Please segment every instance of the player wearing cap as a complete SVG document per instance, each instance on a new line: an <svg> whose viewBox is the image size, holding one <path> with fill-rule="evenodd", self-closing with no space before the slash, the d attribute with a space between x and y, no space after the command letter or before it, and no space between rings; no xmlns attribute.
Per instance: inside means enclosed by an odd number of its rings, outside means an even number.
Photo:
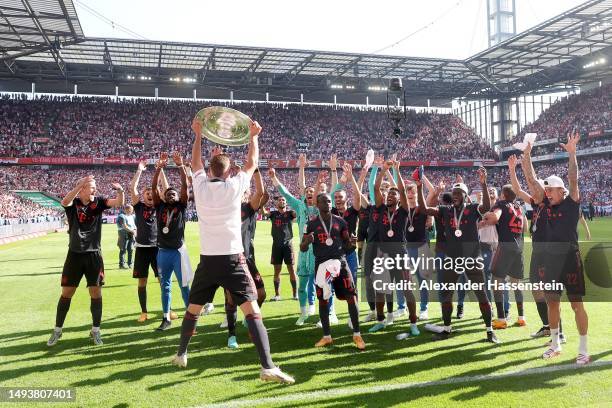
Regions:
<svg viewBox="0 0 612 408"><path fill-rule="evenodd" d="M87 176L77 181L75 188L66 194L61 203L65 210L68 223L69 249L64 265L61 277L61 295L57 306L55 327L51 336L47 342L47 346L54 346L62 336L62 330L66 316L69 310L72 298L83 276L85 276L91 300L90 307L92 318L92 328L90 334L95 345L103 345L100 330L102 311L102 287L104 283L104 267L101 250L102 212L112 207L121 207L124 203L124 189L118 184L113 182L112 187L117 193L117 198L109 199L102 196L96 196L96 183L93 176Z"/></svg>
<svg viewBox="0 0 612 408"><path fill-rule="evenodd" d="M310 220L307 224L300 247L301 251L306 251L312 243L316 262L316 276L315 280L317 297L319 301L319 310L323 331L323 338L316 343L314 347L323 347L333 344L329 320L329 309L328 300L334 294L339 299L347 301L353 332L353 341L359 350L365 350L365 345L359 330L359 319L356 290L351 273L348 269L345 254L355 250L356 236L350 237L348 226L344 219L331 213L331 199L328 194L322 193L317 196L317 205L319 212L319 216Z"/></svg>
<svg viewBox="0 0 612 408"><path fill-rule="evenodd" d="M447 240L446 247L446 257L453 259L453 264L457 269L458 259L462 257L465 267L465 273L469 282L484 285L484 279L483 272L477 261L481 256L477 229L477 225L481 218L481 214L488 211L491 206L488 194L483 195L483 204L467 202L469 192L467 186L462 183L454 183L452 190L452 206L440 205L436 207L428 207L424 200L422 183L417 182L418 200L421 207L425 209L427 214L442 217ZM442 312L444 325L441 332L433 335L433 340L443 340L451 337L452 300L453 290L443 289L439 294L442 305ZM491 307L486 293L483 289L473 291L479 302L482 318L486 327L488 342L499 343L491 325ZM442 283L453 284L457 282L459 275L458 271L446 267L441 273ZM482 167L478 169L479 180L483 191L488 191L486 170ZM471 258L474 262L468 266L466 260Z"/></svg>
<svg viewBox="0 0 612 408"><path fill-rule="evenodd" d="M577 225L580 217L580 194L578 186L578 168L576 152L580 136L578 132L568 135L568 142L560 144L568 154L569 158L568 178L569 182L569 190L565 188L563 180L557 176L550 176L545 179L542 186L535 181L535 177L532 171L530 153L526 151L526 160L530 163L523 168L527 170L526 177L535 190L533 196L535 203L542 201L546 204L544 209L548 223L546 254L544 262L542 281L550 283L555 282L563 283L574 314L579 336L579 345L576 363L582 366L591 362L587 347L588 318L582 299L585 294L585 283L583 266L578 243ZM551 343L548 349L541 356L545 359L553 358L561 354L561 344L559 336L560 306L560 299L561 291L545 291L551 335Z"/></svg>

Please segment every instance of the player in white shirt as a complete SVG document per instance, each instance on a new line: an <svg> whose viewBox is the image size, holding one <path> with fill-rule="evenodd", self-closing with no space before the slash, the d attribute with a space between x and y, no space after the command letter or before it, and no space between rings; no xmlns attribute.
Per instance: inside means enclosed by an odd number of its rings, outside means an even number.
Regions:
<svg viewBox="0 0 612 408"><path fill-rule="evenodd" d="M193 189L200 231L200 262L195 273L190 294L189 303L182 325L180 343L177 354L173 357L172 362L180 367L187 367L187 347L195 329L197 321L204 304L212 302L217 289L221 286L230 294L234 303L240 307L246 318L250 336L259 354L261 365L260 378L265 381L274 381L284 383L294 383L294 379L280 370L272 361L267 331L263 324L259 307L257 303L257 292L253 279L246 266L241 231L241 206L242 196L249 186L253 174L257 167L259 155L258 137L262 127L256 122L250 122L250 143L245 167L236 176L231 177L231 158L216 147L213 151L207 176L201 158L201 123L195 119L191 125L195 133L195 139L192 150Z"/></svg>

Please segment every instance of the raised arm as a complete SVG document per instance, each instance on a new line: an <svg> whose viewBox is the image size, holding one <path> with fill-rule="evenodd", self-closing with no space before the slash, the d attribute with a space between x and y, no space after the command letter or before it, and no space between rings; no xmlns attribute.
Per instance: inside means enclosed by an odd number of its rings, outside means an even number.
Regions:
<svg viewBox="0 0 612 408"><path fill-rule="evenodd" d="M363 193L363 185L365 181L365 179L369 170L369 168L365 167L361 169L358 181L357 180L358 193L359 191L361 205L364 209L365 208L369 205L369 202L367 198Z"/></svg>
<svg viewBox="0 0 612 408"><path fill-rule="evenodd" d="M264 195L264 186L263 179L259 170L260 169L256 169L254 173L253 178L255 185L255 193L251 194L250 201L250 205L252 209L256 211L260 208L262 199Z"/></svg>
<svg viewBox="0 0 612 408"><path fill-rule="evenodd" d="M159 181L161 189L161 198L164 199L164 196L165 192L169 187L170 186L165 172L163 168L161 169Z"/></svg>
<svg viewBox="0 0 612 408"><path fill-rule="evenodd" d="M569 187L569 196L576 202L580 202L580 197L578 183L578 174L577 153L576 155L577 148L577 144L580 139L580 135L577 131L572 135L568 135L568 144L560 144L567 152L569 156L569 167L568 171Z"/></svg>
<svg viewBox="0 0 612 408"><path fill-rule="evenodd" d="M204 168L202 160L202 138L201 125L200 121L195 119L192 122L192 129L195 133L195 137L194 142L192 146L192 156L191 160L192 170L195 173Z"/></svg>
<svg viewBox="0 0 612 408"><path fill-rule="evenodd" d="M182 155L178 152L173 153L173 159L175 163L179 169L181 181L181 187L179 201L185 205L187 205L188 199L188 187L187 174L186 169L184 165Z"/></svg>
<svg viewBox="0 0 612 408"><path fill-rule="evenodd" d="M121 207L125 204L124 189L119 183L111 183L111 188L115 191L117 192L117 197L112 199L108 199L107 198L106 203L108 206L116 208Z"/></svg>
<svg viewBox="0 0 612 408"><path fill-rule="evenodd" d="M426 199L427 203L431 203L433 199L437 197L436 190L435 188L428 178L424 175L423 174L422 179L424 185L427 189L427 195Z"/></svg>
<svg viewBox="0 0 612 408"><path fill-rule="evenodd" d="M374 204L377 208L378 207L382 204L383 204L383 197L381 191L380 193L380 188L385 171L382 171L377 174L374 186L373 185L374 197L375 197ZM387 164L385 162L385 164L383 166Z"/></svg>
<svg viewBox="0 0 612 408"><path fill-rule="evenodd" d="M86 184L90 182L94 181L94 176L89 175L78 180L74 188L69 192L65 195L60 204L64 207L68 207L72 205L74 200L84 186Z"/></svg>
<svg viewBox="0 0 612 408"><path fill-rule="evenodd" d="M393 171L394 175L397 175L397 179L398 187L400 194L400 204L407 212L409 208L406 192L405 184L400 172L400 161L393 161Z"/></svg>
<svg viewBox="0 0 612 408"><path fill-rule="evenodd" d="M371 171L368 183L368 191L369 199L370 203L375 203L375 184L378 174L379 166L375 163L372 168L372 173ZM381 164L382 166L382 160L381 162L380 166Z"/></svg>
<svg viewBox="0 0 612 408"><path fill-rule="evenodd" d="M543 201L545 192L544 189L537 181L531 157L531 151L532 147L531 143L527 143L527 145L523 153L522 167L528 186L530 192L534 203L537 204L541 203Z"/></svg>
<svg viewBox="0 0 612 408"><path fill-rule="evenodd" d="M361 199L362 195L360 189L360 187L354 177L352 165L348 162L345 162L343 166L343 177L347 177L347 181L351 183L353 192L352 205L355 210L359 211L361 207Z"/></svg>
<svg viewBox="0 0 612 408"><path fill-rule="evenodd" d="M321 184L327 183L326 182L328 173L326 172L328 171L322 170L324 171L320 171L318 175L315 184L314 191L314 195L315 201L321 191L321 187L320 189Z"/></svg>
<svg viewBox="0 0 612 408"><path fill-rule="evenodd" d="M513 190L517 196L527 203L531 203L532 199L531 195L530 195L521 188L516 172L516 167L518 159L515 155L511 155L508 159L508 166L510 178L511 185Z"/></svg>
<svg viewBox="0 0 612 408"><path fill-rule="evenodd" d="M484 167L480 167L477 172L479 177L479 181L483 192L483 203L478 207L481 214L488 212L491 208L491 204L490 197L488 192L487 179L487 172Z"/></svg>
<svg viewBox="0 0 612 408"><path fill-rule="evenodd" d="M139 201L138 187L140 178L142 173L146 168L145 162L140 162L130 184L130 189L131 201L133 205L137 204Z"/></svg>
<svg viewBox="0 0 612 408"><path fill-rule="evenodd" d="M259 159L259 148L258 137L262 129L262 128L257 121L252 121L249 128L250 132L250 140L246 163L245 167L242 169L250 178L258 167Z"/></svg>
<svg viewBox="0 0 612 408"><path fill-rule="evenodd" d="M302 206L303 202L299 199L293 196L286 188L278 179L274 168L269 168L268 173L273 185L277 188L279 192L286 200L290 207L296 210Z"/></svg>
<svg viewBox="0 0 612 408"><path fill-rule="evenodd" d="M298 160L299 167L298 182L299 195L304 197L306 188L305 173L306 162L307 162L305 154L300 154Z"/></svg>
<svg viewBox="0 0 612 408"><path fill-rule="evenodd" d="M336 154L332 154L330 158L329 167L330 167L331 177L331 185L330 194L332 203L332 207L335 207L334 193L336 188L338 184L337 163L337 156Z"/></svg>
<svg viewBox="0 0 612 408"><path fill-rule="evenodd" d="M436 216L440 215L439 214L439 208L435 206L429 207L425 201L423 190L423 186L422 182L418 181L416 181L417 189L417 198L419 207L423 209L427 215Z"/></svg>
<svg viewBox="0 0 612 408"><path fill-rule="evenodd" d="M155 206L159 205L162 202L161 195L159 188L159 180L160 174L165 166L167 165L167 153L162 153L160 157L155 166L155 171L152 182L152 189L153 201Z"/></svg>
<svg viewBox="0 0 612 408"><path fill-rule="evenodd" d="M258 210L263 208L267 203L268 202L270 197L267 191L264 190L264 192L262 195L262 197L259 203Z"/></svg>

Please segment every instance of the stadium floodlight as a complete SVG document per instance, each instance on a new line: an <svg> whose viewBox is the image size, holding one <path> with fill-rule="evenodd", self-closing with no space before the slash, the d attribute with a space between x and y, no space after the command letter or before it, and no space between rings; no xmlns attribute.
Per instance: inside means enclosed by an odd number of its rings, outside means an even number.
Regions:
<svg viewBox="0 0 612 408"><path fill-rule="evenodd" d="M136 78L132 75L129 74L125 77L129 80L132 80Z"/></svg>
<svg viewBox="0 0 612 408"><path fill-rule="evenodd" d="M388 88L387 87L377 86L369 86L368 89L370 91L387 91Z"/></svg>
<svg viewBox="0 0 612 408"><path fill-rule="evenodd" d="M333 89L343 89L343 85L341 84L332 84L330 87Z"/></svg>
<svg viewBox="0 0 612 408"><path fill-rule="evenodd" d="M390 78L386 101L388 118L394 123L393 134L398 137L404 132L400 124L402 120L407 117L406 104L406 93L402 83L402 78ZM393 104L394 99L398 101L397 105Z"/></svg>
<svg viewBox="0 0 612 408"><path fill-rule="evenodd" d="M355 86L353 85L346 85L345 88L350 90L355 89Z"/></svg>
<svg viewBox="0 0 612 408"><path fill-rule="evenodd" d="M188 83L195 83L196 81L196 79L191 77L183 77L182 80L183 82Z"/></svg>
<svg viewBox="0 0 612 408"><path fill-rule="evenodd" d="M583 69L587 69L602 65L604 65L605 64L607 60L603 57L596 60L594 60L584 65L583 64Z"/></svg>
<svg viewBox="0 0 612 408"><path fill-rule="evenodd" d="M138 78L141 80L151 80L151 77L150 76L146 76L142 75Z"/></svg>

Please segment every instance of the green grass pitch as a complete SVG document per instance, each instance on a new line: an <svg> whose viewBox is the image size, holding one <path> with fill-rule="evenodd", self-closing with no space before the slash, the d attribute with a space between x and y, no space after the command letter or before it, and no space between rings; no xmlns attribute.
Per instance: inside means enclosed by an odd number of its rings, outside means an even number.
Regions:
<svg viewBox="0 0 612 408"><path fill-rule="evenodd" d="M155 332L160 316L160 289L153 278L148 286L150 320L143 325L136 322L139 312L135 280L130 271L117 269L116 226L104 226L103 249L107 275L103 295L104 308L102 326L104 346L94 347L88 337L91 321L88 296L84 279L73 300L66 322L63 337L55 347L47 348L46 342L53 326L62 266L66 254L68 238L62 233L0 247L0 387L75 387L77 400L70 406L113 407L171 407L240 404L243 399L246 406L327 407L350 406L383 407L396 406L564 406L612 406L612 356L610 303L590 303L586 305L590 320L589 350L596 364L582 368L570 367L576 356L578 339L570 306L564 302L562 313L569 339L560 358L545 362L539 357L544 350L543 339L530 339L529 333L539 327L535 305L526 302L527 327L514 327L497 332L503 344L496 346L481 342L484 332L476 303L466 303L466 317L454 325L458 334L442 344L431 342L429 333L404 341L395 341L395 335L406 329L408 322L404 317L381 333L367 334L370 323L362 327L368 350L359 353L352 345L345 302L336 303L340 324L332 327L335 343L332 348L321 350L312 347L322 334L314 325L318 319L314 316L302 327L295 326L299 308L297 301L290 300L290 287L287 274L283 271L282 302L263 304L263 313L275 362L297 379L293 386L263 383L259 380L258 357L245 329L239 324L237 331L240 349L230 350L226 348L227 334L219 325L223 318L223 299L221 291L216 294L214 314L200 318L197 334L190 344L188 368L181 370L169 364L178 344L180 320L173 323L172 329L163 333ZM271 243L268 224L259 222L256 239L256 255L270 298L273 294L272 269L268 263ZM612 219L597 219L591 226L594 240L612 242ZM198 232L196 223L189 223L187 230L187 241L194 266L198 256ZM172 304L181 316L183 309L178 289L175 282ZM439 322L441 308L432 302L429 315L433 322ZM362 317L367 306L361 303ZM46 407L45 403L27 405Z"/></svg>

